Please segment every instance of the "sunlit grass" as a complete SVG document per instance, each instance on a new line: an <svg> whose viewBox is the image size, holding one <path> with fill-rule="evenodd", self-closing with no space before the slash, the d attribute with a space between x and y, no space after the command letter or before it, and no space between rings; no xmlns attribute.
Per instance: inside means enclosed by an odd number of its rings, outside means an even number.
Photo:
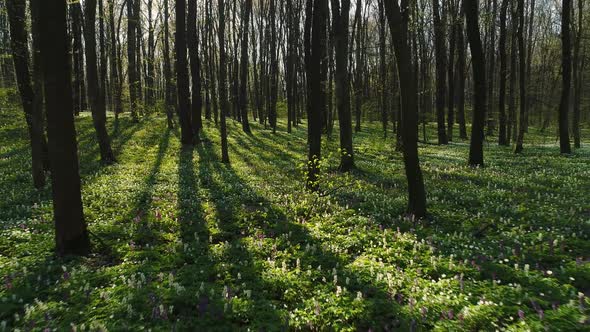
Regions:
<svg viewBox="0 0 590 332"><path fill-rule="evenodd" d="M509 148L497 147L494 137L486 147L486 168L474 169L467 167L468 144L459 141L448 146L421 144L420 152L428 195L429 219L418 222L405 219L406 188L401 155L394 151L393 133L384 141L379 123L367 123L355 139L357 169L349 175L338 173L338 136L324 139L321 196L305 192L301 165L306 162L306 137L305 124L288 134L283 120L276 135L253 123L253 135L244 134L239 123L228 120L231 166L221 165L218 129L206 121L202 144L191 151L180 149L178 129L167 130L164 116L150 116L135 125L124 115L116 132L109 121L118 165L101 167L90 117L85 113L77 120L85 214L92 236L94 254L86 258L60 259L54 258L50 188L34 192L29 175L30 157L23 122L18 116L0 127L0 220L2 232L0 236L0 318L7 330L34 328L79 329L137 330L142 327L163 330L293 329L408 330L412 326L443 330L519 329L582 330L590 301L582 294L589 291L590 150L585 147L569 157L560 156L553 136L543 136L531 127L524 155L514 156ZM433 127L429 128L430 142L435 140Z"/></svg>

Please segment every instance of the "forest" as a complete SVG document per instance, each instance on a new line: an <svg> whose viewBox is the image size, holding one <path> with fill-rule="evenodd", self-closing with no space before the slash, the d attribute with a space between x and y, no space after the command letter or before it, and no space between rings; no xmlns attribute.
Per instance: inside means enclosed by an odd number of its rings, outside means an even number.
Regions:
<svg viewBox="0 0 590 332"><path fill-rule="evenodd" d="M0 331L590 331L590 2L581 0L0 0Z"/></svg>

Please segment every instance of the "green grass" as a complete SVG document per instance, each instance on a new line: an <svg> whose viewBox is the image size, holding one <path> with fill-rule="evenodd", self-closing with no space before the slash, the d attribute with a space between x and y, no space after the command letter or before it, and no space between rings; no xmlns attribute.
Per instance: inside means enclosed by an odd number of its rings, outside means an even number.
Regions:
<svg viewBox="0 0 590 332"><path fill-rule="evenodd" d="M54 257L50 187L38 192L32 189L27 135L20 111L4 107L0 116L0 277L0 330L9 330L93 330L282 330L440 330L531 330L572 331L587 330L590 283L590 148L584 147L569 157L560 156L553 135L543 136L531 128L524 154L518 156L492 142L486 147L486 169L467 168L468 143L459 141L448 146L421 144L420 153L428 196L429 219L417 222L404 218L406 186L401 155L394 151L392 138L384 140L378 123L368 124L354 139L358 169L348 176L337 172L338 137L324 141L325 160L322 165L322 196L305 192L302 171L306 153L306 134L304 125L288 135L283 121L276 135L255 123L252 136L243 134L238 123L228 120L231 166L221 165L218 129L206 121L205 142L191 151L180 149L178 130L166 130L164 116L150 116L135 125L124 115L116 132L110 126L117 165L102 167L89 114L77 118L85 216L91 230L94 254L87 257L62 259Z"/></svg>

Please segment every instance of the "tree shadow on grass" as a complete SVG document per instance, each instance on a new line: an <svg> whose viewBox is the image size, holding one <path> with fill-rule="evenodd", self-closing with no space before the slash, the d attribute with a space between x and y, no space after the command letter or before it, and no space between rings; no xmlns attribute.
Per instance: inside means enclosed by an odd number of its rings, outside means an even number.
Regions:
<svg viewBox="0 0 590 332"><path fill-rule="evenodd" d="M211 145L197 147L199 155L199 176L202 189L207 190L217 213L217 222L210 234L215 267L210 273L216 273L236 296L232 304L234 309L223 320L228 328L242 328L246 326L266 330L287 329L297 326L305 329L353 326L360 328L390 328L396 326L409 326L410 318L404 316L401 310L402 296L395 297L382 288L373 283L368 275L361 275L347 266L354 259L347 255L340 255L329 250L324 242L310 234L308 229L300 224L292 222L282 209L268 200L247 184L230 166L219 163ZM333 306L323 304L324 299L311 300L310 295L314 288L330 288L335 295L337 288L332 282L334 269L337 269L342 284L345 279L353 279L347 287L349 291L330 300L341 301L340 306L350 305L363 308L349 318L343 318ZM307 311L310 317L307 323L287 321L293 310ZM303 270L309 265L314 267L310 271L312 277L305 277ZM243 295L246 289L251 291L251 300L245 300ZM236 277L238 272L247 283L244 287ZM357 292L363 293L366 299L356 300ZM292 271L297 260L299 264ZM323 267L319 270L315 270L319 265Z"/></svg>

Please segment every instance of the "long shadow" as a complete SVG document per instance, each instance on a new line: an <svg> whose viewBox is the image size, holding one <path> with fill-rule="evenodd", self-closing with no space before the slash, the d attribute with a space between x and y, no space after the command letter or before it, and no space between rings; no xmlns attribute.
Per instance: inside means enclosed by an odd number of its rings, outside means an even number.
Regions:
<svg viewBox="0 0 590 332"><path fill-rule="evenodd" d="M322 282L322 278L329 279L325 287L332 287L336 293L336 286L331 284L333 269L338 269L340 280L353 279L347 287L350 291L342 295L343 300L352 303L359 291L372 301L366 301L365 310L345 323L361 329L373 328L382 329L397 326L409 326L411 318L402 316L401 304L404 300L400 296L396 298L381 287L375 285L369 275L361 275L347 266L354 259L347 255L340 257L327 249L322 241L310 234L306 228L286 215L283 210L268 200L251 187L229 166L220 164L210 146L202 146L197 148L200 158L199 170L202 186L209 190L218 215L218 233L212 235L212 246L219 246L229 242L230 246L220 263L225 264L231 275L235 275L239 271L245 280L256 280L247 287L252 291L253 307L246 315L250 321L258 310L265 310L266 314L260 322L250 327L268 330L290 329L288 310L276 306L286 303L296 306L290 310L322 310L321 303L317 303L315 309L311 309L310 298L304 289L291 285L287 282L274 279L270 280L267 271L279 264L280 258L278 253L282 250L293 251L288 265L292 266L298 260L301 267L310 266L317 267L321 264L322 270L314 270L312 280L291 280L289 282L306 284L308 288L313 284ZM306 328L329 328L333 322L317 317ZM276 246L269 258L262 249L274 242ZM228 283L233 281L236 293L242 291L238 280L229 279ZM245 326L247 321L240 320L231 322L240 327ZM271 265L258 263L254 265L255 258L259 261L269 260ZM269 311L269 301L276 309ZM287 295L286 290L297 294ZM294 302L293 295L299 300ZM251 243L252 239L258 245ZM313 246L313 250L306 249ZM256 317L260 318L259 312Z"/></svg>

